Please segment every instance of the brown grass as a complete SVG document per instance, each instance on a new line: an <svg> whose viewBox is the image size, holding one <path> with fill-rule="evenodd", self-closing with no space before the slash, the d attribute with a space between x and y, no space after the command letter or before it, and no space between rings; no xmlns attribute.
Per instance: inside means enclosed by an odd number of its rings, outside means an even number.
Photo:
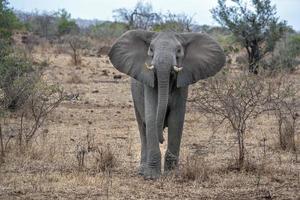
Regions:
<svg viewBox="0 0 300 200"><path fill-rule="evenodd" d="M238 171L231 167L235 163L237 144L233 132L225 124L213 131L201 113L195 111L189 101L187 105L187 112L181 151L180 166L175 176L170 175L164 176L157 181L146 181L136 173L140 156L139 150L140 142L137 125L135 119L130 91L129 77L125 76L117 80L113 80L113 73L120 74L108 63L107 58L83 57L89 64L84 67L74 70L73 66L68 65L70 55L64 54L51 57L51 61L44 78L50 82L60 83L68 94L78 93L80 98L72 100L65 100L50 117L46 124L42 129L43 133L38 136L23 155L14 150L14 144L9 145L10 152L5 158L5 163L0 166L0 199L300 199L300 169L299 150L295 152L284 152L278 146L278 132L274 115L263 116L251 123L251 134L246 132L246 170ZM77 148L78 144L85 148L86 153L84 159L83 170L78 170ZM81 84L73 84L77 81L69 81L71 72L81 79ZM299 126L297 126L295 142L299 147ZM289 78L300 80L300 74L296 73ZM9 127L4 125L2 129L3 133L10 131ZM166 143L160 146L163 153L166 149ZM93 151L91 147L99 147L99 153ZM93 132L92 141L86 137ZM41 54L37 53L33 56L39 58ZM191 86L191 92L197 87ZM299 80L296 86L300 88Z"/></svg>

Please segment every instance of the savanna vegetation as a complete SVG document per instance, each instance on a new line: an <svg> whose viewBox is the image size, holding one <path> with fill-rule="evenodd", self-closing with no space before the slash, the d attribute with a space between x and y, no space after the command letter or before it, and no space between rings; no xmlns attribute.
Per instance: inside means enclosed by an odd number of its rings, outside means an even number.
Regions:
<svg viewBox="0 0 300 200"><path fill-rule="evenodd" d="M197 24L193 16L185 13L162 13L155 10L150 3L140 1L132 9L120 8L113 11L114 21L81 21L73 19L66 9L50 12L26 12L14 10L7 0L0 0L0 199L141 199L298 199L300 187L299 135L300 79L299 67L300 61L300 34L277 16L275 6L271 0L250 0L247 5L244 0L234 0L229 6L226 0L218 0L218 5L211 10L212 17L221 25L215 27ZM200 82L190 87L180 162L178 169L154 182L144 180L136 174L139 158L140 143L130 92L130 79L113 68L107 56L110 47L117 37L130 29L140 29L158 31L193 32L206 32L220 43L226 53L227 63L223 70L215 77ZM165 150L167 145L163 144L161 148Z"/></svg>

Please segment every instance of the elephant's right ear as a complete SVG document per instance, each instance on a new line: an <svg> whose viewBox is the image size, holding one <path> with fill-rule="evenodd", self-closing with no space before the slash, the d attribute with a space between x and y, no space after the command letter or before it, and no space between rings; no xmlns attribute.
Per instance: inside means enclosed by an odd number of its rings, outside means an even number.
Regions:
<svg viewBox="0 0 300 200"><path fill-rule="evenodd" d="M150 43L156 32L145 31L139 30L131 30L133 31L128 31L121 36L117 40L112 46L108 55L113 66L119 71L124 73L145 84L151 87L154 87L154 74L153 70L150 70L145 67L145 63L147 58L147 54Z"/></svg>

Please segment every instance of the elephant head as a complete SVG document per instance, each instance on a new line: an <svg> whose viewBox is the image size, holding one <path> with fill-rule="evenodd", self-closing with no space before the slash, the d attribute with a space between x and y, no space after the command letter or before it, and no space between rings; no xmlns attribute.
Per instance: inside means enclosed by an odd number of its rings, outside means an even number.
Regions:
<svg viewBox="0 0 300 200"><path fill-rule="evenodd" d="M169 93L170 73L175 74L177 88L185 87L198 81L214 75L222 68L225 62L225 56L221 47L211 38L208 35L200 33L185 33L163 32L159 33L139 30L133 30L125 33L114 43L108 55L115 68L150 87L157 87L158 91L158 105L156 113L156 123L158 133L162 133L168 102Z"/></svg>

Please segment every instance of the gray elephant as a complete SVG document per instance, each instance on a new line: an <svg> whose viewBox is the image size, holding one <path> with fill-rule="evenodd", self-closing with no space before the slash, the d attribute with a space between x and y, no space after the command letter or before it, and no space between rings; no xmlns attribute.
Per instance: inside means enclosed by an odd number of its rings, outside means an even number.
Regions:
<svg viewBox="0 0 300 200"><path fill-rule="evenodd" d="M114 43L108 55L114 67L118 70L132 77L131 88L134 104L135 112L141 139L141 161L139 170L139 174L143 175L145 179L157 179L161 173L161 155L159 144L164 142L163 132L164 128L168 126L168 141L164 167L165 172L174 169L178 163L179 153L184 121L188 91L188 86L200 80L214 75L222 68L225 62L225 56L221 47L211 38L207 34L195 33L154 32L138 30L133 30L125 33Z"/></svg>

